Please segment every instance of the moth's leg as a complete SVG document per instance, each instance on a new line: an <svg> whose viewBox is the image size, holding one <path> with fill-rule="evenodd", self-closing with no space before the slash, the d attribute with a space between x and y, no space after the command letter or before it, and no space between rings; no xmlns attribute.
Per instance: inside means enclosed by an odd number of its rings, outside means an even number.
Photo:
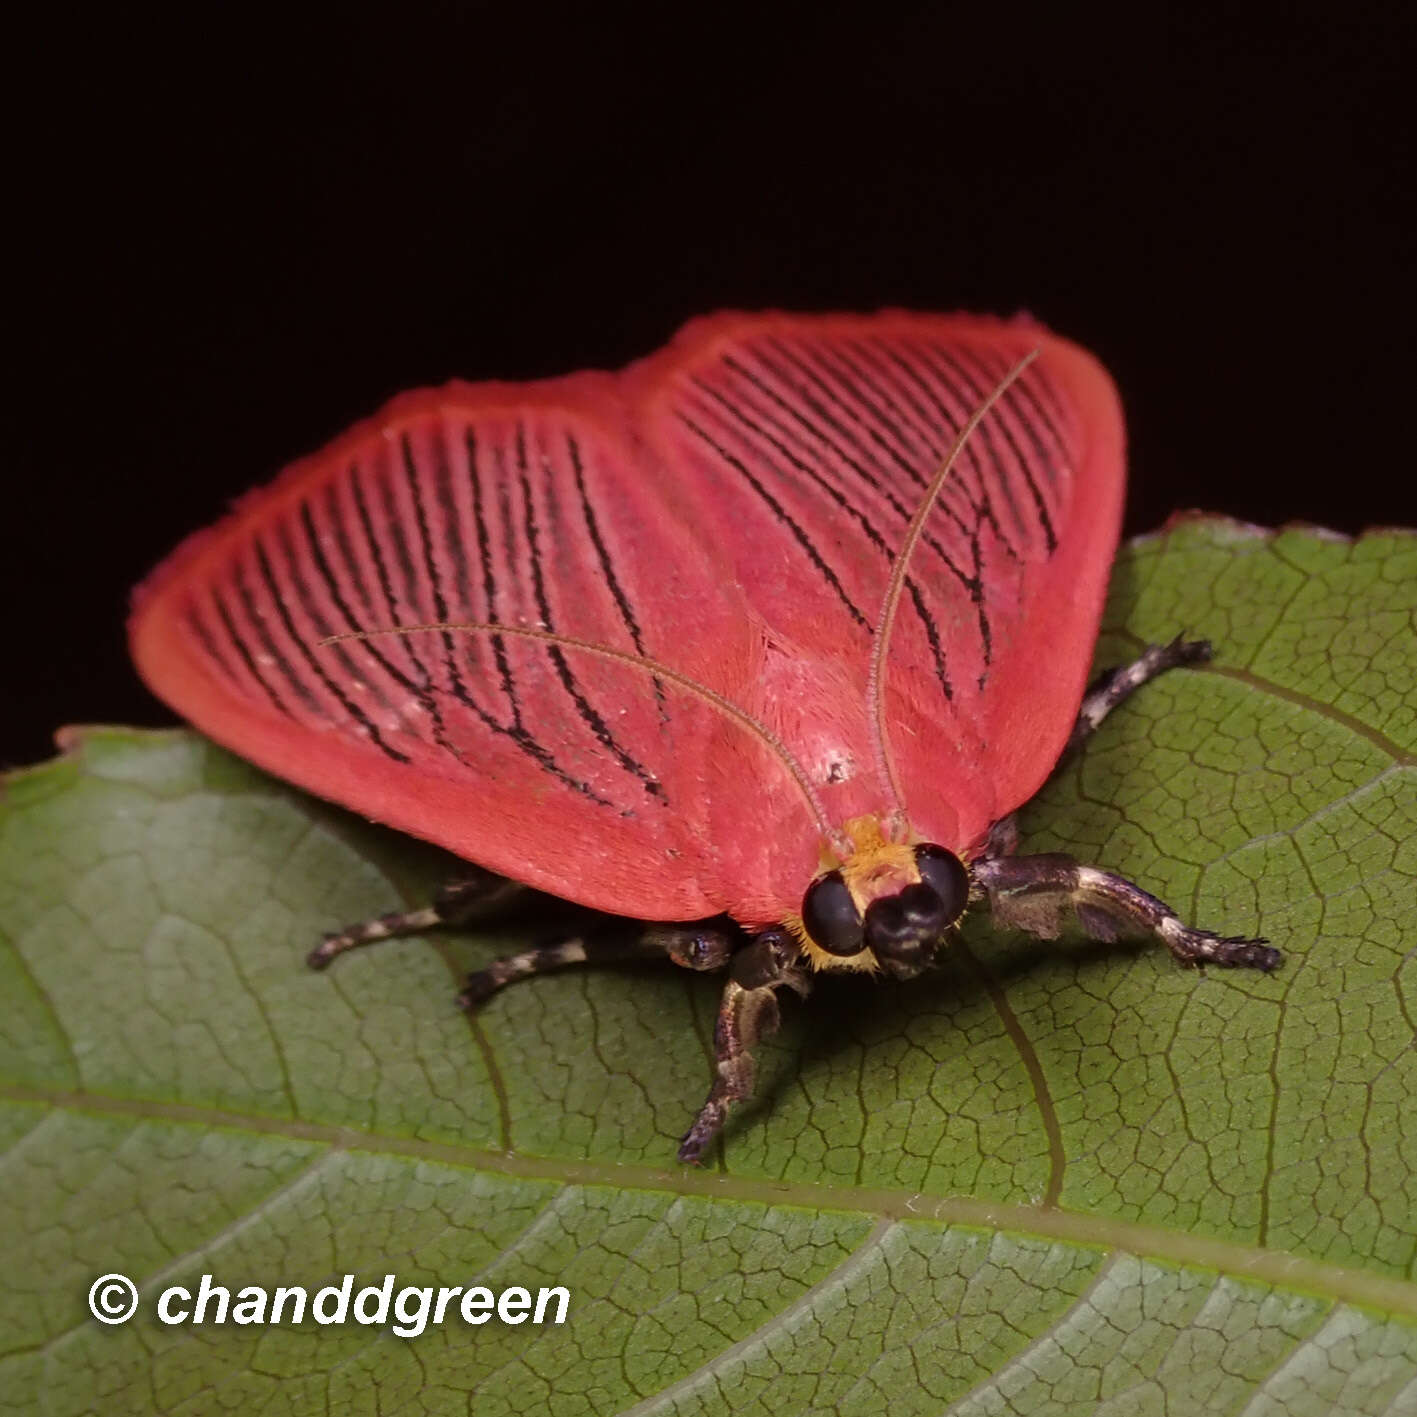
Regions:
<svg viewBox="0 0 1417 1417"><path fill-rule="evenodd" d="M1077 720L1062 757L1066 758L1091 736L1109 713L1141 686L1173 667L1208 662L1213 652L1209 640L1185 641L1178 635L1170 644L1149 647L1136 661L1104 672L1089 689L1083 699Z"/></svg>
<svg viewBox="0 0 1417 1417"><path fill-rule="evenodd" d="M1100 725L1108 714L1145 683L1174 667L1207 662L1212 657L1212 647L1207 640L1185 641L1178 637L1167 645L1150 647L1133 663L1108 670L1101 674L1084 696L1074 728L1053 770L1055 774ZM991 825L984 853L990 857L1011 856L1017 851L1019 834L1015 814L1010 814Z"/></svg>
<svg viewBox="0 0 1417 1417"><path fill-rule="evenodd" d="M1196 965L1214 964L1272 970L1282 963L1282 954L1261 938L1226 937L1185 925L1168 905L1125 879L1083 864L1062 853L1025 856L983 857L971 865L975 885L986 895L994 918L1000 923L1050 940L1060 934L1064 911L1071 905L1088 936L1109 942L1125 935L1153 935L1164 943L1181 963Z"/></svg>
<svg viewBox="0 0 1417 1417"><path fill-rule="evenodd" d="M322 942L307 957L308 966L322 970L338 955L353 947L397 936L419 933L441 926L456 926L482 913L508 904L528 888L472 864L438 891L431 905L417 910L390 913L351 925L338 932L326 934Z"/></svg>
<svg viewBox="0 0 1417 1417"><path fill-rule="evenodd" d="M458 1001L465 1008L475 1007L510 982L571 965L619 963L665 957L686 968L702 971L717 969L729 963L734 947L743 938L737 931L712 924L683 926L647 925L637 930L610 927L501 957L483 969L469 975Z"/></svg>
<svg viewBox="0 0 1417 1417"><path fill-rule="evenodd" d="M775 1031L780 1020L775 990L785 985L805 996L809 988L807 973L799 961L799 948L787 930L771 929L760 933L752 944L735 955L720 1002L714 1036L715 1076L707 1098L679 1148L678 1157L681 1162L696 1163L722 1130L730 1104L752 1095L755 1069L752 1050L757 1041Z"/></svg>
<svg viewBox="0 0 1417 1417"><path fill-rule="evenodd" d="M1015 855L1019 844L1019 831L1016 813L1012 813L996 821L990 828L984 854L990 858Z"/></svg>

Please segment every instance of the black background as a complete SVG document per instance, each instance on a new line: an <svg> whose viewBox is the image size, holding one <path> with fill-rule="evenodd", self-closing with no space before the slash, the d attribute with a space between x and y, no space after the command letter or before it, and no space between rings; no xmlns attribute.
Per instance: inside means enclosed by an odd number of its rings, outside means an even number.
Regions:
<svg viewBox="0 0 1417 1417"><path fill-rule="evenodd" d="M121 632L127 589L186 532L398 390L451 377L530 377L619 364L652 350L686 317L718 307L1026 309L1096 351L1117 377L1128 411L1133 460L1127 530L1150 529L1175 507L1200 506L1266 524L1305 519L1344 530L1417 520L1410 441L1413 232L1403 209L1412 182L1410 6L1183 13L1136 5L1129 20L1082 18L1075 7L1008 7L982 21L975 6L934 5L800 10L666 7L653 25L601 7L537 8L521 23L501 7L244 18L230 30L209 6L157 18L61 16L11 49L9 84L22 86L10 137L11 347L19 365L0 586L8 612L0 765L46 757L53 727L67 721L171 722L128 668Z"/></svg>

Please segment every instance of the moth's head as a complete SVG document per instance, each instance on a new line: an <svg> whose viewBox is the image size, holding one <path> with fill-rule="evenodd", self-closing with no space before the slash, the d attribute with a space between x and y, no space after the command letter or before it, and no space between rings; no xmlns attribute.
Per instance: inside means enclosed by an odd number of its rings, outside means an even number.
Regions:
<svg viewBox="0 0 1417 1417"><path fill-rule="evenodd" d="M802 910L802 925L814 963L821 968L869 968L874 963L896 978L911 979L929 966L949 930L959 921L968 903L971 878L959 856L938 845L891 842L863 821L846 825L856 849L839 865L818 876L806 890Z"/></svg>

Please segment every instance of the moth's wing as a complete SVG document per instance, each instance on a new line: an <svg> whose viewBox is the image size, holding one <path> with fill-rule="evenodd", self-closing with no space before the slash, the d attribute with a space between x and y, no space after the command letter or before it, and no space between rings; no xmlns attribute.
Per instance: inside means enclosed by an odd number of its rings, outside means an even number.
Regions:
<svg viewBox="0 0 1417 1417"><path fill-rule="evenodd" d="M598 908L648 918L695 918L722 910L704 854L700 745L720 726L711 711L638 670L524 640L444 630L321 644L330 635L438 622L487 621L547 628L706 673L716 663L737 678L746 615L731 578L704 549L672 486L655 477L636 446L614 375L580 375L533 385L454 386L405 396L240 503L222 523L187 540L138 590L129 634L137 666L152 689L205 733L279 777L516 879Z"/></svg>
<svg viewBox="0 0 1417 1417"><path fill-rule="evenodd" d="M1035 348L1040 355L979 426L946 483L911 566L890 655L888 729L912 823L926 837L961 851L976 845L991 822L1029 798L1046 778L1067 739L1083 693L1119 530L1124 486L1123 426L1115 389L1094 358L1029 321L885 313L873 316L722 315L692 323L667 350L638 367L643 423L665 463L684 469L702 500L702 520L729 557L750 604L782 646L775 670L746 688L753 706L805 756L835 819L881 809L883 798L865 706L869 648L896 549L925 489L961 426L1015 362Z"/></svg>
<svg viewBox="0 0 1417 1417"><path fill-rule="evenodd" d="M516 878L602 909L668 920L728 910L749 924L793 911L817 863L817 829L780 765L744 732L644 672L521 641L440 631L320 645L328 634L469 619L538 625L654 657L708 684L768 721L799 755L836 821L884 807L864 706L869 638L900 532L954 432L1015 358L1037 344L1043 355L980 429L948 487L914 567L892 657L889 727L913 822L928 837L962 850L1039 785L1061 748L1079 701L1116 535L1122 484L1121 421L1107 376L1085 353L1024 323L886 314L878 317L718 317L691 325L668 349L619 376L583 375L536 385L456 387L406 397L242 502L226 521L186 542L140 590L132 623L133 654L152 688L210 735L286 779Z"/></svg>

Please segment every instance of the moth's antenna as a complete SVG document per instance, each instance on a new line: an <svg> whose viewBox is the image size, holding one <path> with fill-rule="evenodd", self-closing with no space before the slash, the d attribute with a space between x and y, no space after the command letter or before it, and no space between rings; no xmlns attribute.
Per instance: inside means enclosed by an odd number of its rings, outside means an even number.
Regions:
<svg viewBox="0 0 1417 1417"><path fill-rule="evenodd" d="M364 631L350 631L327 636L318 642L322 646L349 640L367 640L383 636L455 631L515 637L549 644L634 668L650 676L666 680L695 697L758 738L784 765L801 791L824 837L843 859L854 849L850 839L833 825L804 769L777 735L765 725L713 689L676 670L639 654L537 628L486 622L437 622Z"/></svg>
<svg viewBox="0 0 1417 1417"><path fill-rule="evenodd" d="M990 410L1040 353L1036 348L1016 362L962 426L917 507L893 563L892 572L873 636L872 656L867 689L877 767L893 798L894 810L887 834L895 838L904 832L906 821L904 797L891 753L885 715L889 647L909 565L921 537L926 520L936 504L942 488L966 442Z"/></svg>

